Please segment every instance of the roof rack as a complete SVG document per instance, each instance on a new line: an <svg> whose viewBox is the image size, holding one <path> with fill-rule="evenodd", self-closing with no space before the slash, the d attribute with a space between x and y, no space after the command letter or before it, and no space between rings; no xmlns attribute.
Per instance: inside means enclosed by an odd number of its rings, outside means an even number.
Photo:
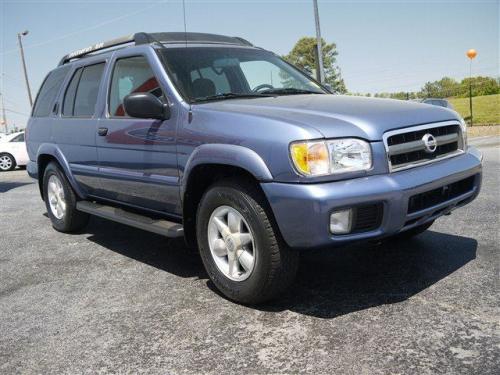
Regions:
<svg viewBox="0 0 500 375"><path fill-rule="evenodd" d="M136 45L148 44L158 42L169 44L181 44L179 43L193 44L197 43L202 44L225 44L247 46L253 46L249 41L239 37L232 37L214 34L200 33L169 32L157 33L148 33L141 32L104 42L98 43L72 52L66 55L60 60L59 65L67 63L74 59L80 58L92 53L132 43Z"/></svg>

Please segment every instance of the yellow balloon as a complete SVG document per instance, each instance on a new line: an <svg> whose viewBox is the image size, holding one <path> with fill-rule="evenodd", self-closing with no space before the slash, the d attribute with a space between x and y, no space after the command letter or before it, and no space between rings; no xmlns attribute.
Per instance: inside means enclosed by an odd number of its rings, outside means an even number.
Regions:
<svg viewBox="0 0 500 375"><path fill-rule="evenodd" d="M477 51L474 49L469 49L466 54L468 58L473 59L477 56Z"/></svg>

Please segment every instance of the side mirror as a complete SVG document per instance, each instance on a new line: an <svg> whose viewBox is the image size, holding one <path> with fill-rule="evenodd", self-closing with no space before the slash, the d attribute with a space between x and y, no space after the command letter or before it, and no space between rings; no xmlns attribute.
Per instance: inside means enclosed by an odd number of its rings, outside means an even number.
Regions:
<svg viewBox="0 0 500 375"><path fill-rule="evenodd" d="M331 93L332 91L333 93L333 88L330 84L326 83L322 85Z"/></svg>
<svg viewBox="0 0 500 375"><path fill-rule="evenodd" d="M170 110L168 104L163 103L159 98L150 93L134 93L127 95L124 99L124 108L127 114L132 117L148 119L153 119L166 120L170 118Z"/></svg>

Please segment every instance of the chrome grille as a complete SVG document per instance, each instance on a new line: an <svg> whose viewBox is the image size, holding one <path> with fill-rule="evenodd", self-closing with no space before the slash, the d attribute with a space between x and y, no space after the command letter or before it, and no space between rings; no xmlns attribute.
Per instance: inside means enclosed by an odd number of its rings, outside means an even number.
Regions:
<svg viewBox="0 0 500 375"><path fill-rule="evenodd" d="M456 155L463 152L464 147L463 143L462 130L460 124L455 122L445 122L447 123L431 124L395 130L384 134L384 144L386 148L390 171L406 169L432 162Z"/></svg>

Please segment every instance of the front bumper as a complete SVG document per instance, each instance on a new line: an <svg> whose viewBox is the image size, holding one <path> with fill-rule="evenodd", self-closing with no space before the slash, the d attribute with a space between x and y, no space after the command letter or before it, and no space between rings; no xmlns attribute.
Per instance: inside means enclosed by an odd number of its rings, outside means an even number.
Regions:
<svg viewBox="0 0 500 375"><path fill-rule="evenodd" d="M312 184L262 183L261 185L267 197L282 235L287 244L294 248L312 248L339 245L354 241L386 237L428 222L472 201L479 194L481 182L482 157L478 150L470 146L467 152L459 156L420 167L398 172L335 182ZM339 209L372 203L383 203L383 216L379 227L366 232L342 235L332 235L329 230L330 214ZM417 212L408 213L408 203L411 196L439 188L467 178L475 175L472 189L458 196Z"/></svg>

